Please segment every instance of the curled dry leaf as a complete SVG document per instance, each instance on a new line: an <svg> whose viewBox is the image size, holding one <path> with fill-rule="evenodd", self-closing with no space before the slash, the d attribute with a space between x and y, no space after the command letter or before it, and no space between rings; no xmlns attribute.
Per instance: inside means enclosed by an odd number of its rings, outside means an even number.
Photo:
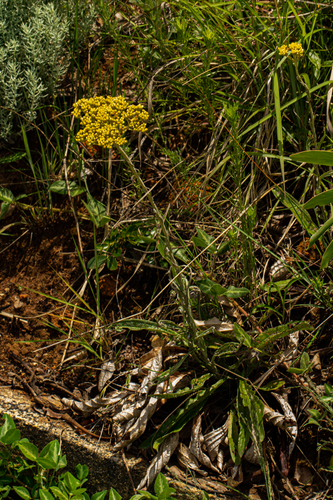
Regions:
<svg viewBox="0 0 333 500"><path fill-rule="evenodd" d="M98 385L98 390L101 391L110 379L111 379L116 368L115 364L110 358L110 360L103 362L99 376Z"/></svg>
<svg viewBox="0 0 333 500"><path fill-rule="evenodd" d="M158 374L161 371L163 363L162 348L158 348L158 349L155 356L152 361L151 366L149 370L147 375L142 382L140 390L141 395L142 394L148 394L150 388L153 384L153 380Z"/></svg>
<svg viewBox="0 0 333 500"><path fill-rule="evenodd" d="M299 460L297 460L296 465L294 477L299 484L304 485L308 485L312 484L313 477L314 475L310 468L305 464L304 464Z"/></svg>
<svg viewBox="0 0 333 500"><path fill-rule="evenodd" d="M128 391L116 391L111 394L111 396L106 398L101 398L97 397L86 402L82 402L76 401L72 399L64 398L61 400L66 406L75 410L83 413L83 415L88 416L96 410L104 406L112 405L116 404L128 395Z"/></svg>
<svg viewBox="0 0 333 500"><path fill-rule="evenodd" d="M137 419L132 427L126 433L130 435L126 440L126 436L122 437L121 441L114 446L114 451L117 451L127 446L137 439L142 435L146 428L148 422L154 413L156 409L159 399L155 397L150 397L147 404L140 413ZM164 382L161 382L156 388L156 394L162 394L164 387Z"/></svg>
<svg viewBox="0 0 333 500"><path fill-rule="evenodd" d="M222 333L229 333L234 331L234 327L232 323L225 322L221 322L219 319L215 317L205 321L201 320L197 320L193 319L197 327L203 329L207 329L213 327L215 328L215 331Z"/></svg>
<svg viewBox="0 0 333 500"><path fill-rule="evenodd" d="M172 455L176 449L178 445L179 441L179 433L173 433L166 438L160 446L157 455L153 459L149 467L148 468L145 476L138 486L137 489L139 490L151 484L162 469L166 465L167 465Z"/></svg>
<svg viewBox="0 0 333 500"><path fill-rule="evenodd" d="M289 342L288 347L284 352L282 355L283 361L287 364L288 368L292 363L293 361L296 357L298 352L299 338L299 331L295 331L289 335Z"/></svg>
<svg viewBox="0 0 333 500"><path fill-rule="evenodd" d="M131 420L132 418L136 418L140 415L142 408L146 403L147 400L145 395L137 395L131 394L127 399L122 406L119 412L113 418L113 422L119 424Z"/></svg>
<svg viewBox="0 0 333 500"><path fill-rule="evenodd" d="M205 476L209 473L205 471L200 470L200 466L195 456L194 456L186 445L182 443L179 443L179 445L177 453L177 457L178 461L180 464L182 466L186 469L190 469L194 471L196 471Z"/></svg>
<svg viewBox="0 0 333 500"><path fill-rule="evenodd" d="M320 354L318 353L316 353L313 357L312 359L313 369L317 371L321 371L322 367L321 365Z"/></svg>
<svg viewBox="0 0 333 500"><path fill-rule="evenodd" d="M210 432L204 435L204 444L207 451L212 462L218 457L219 451L219 447L227 444L225 441L227 437L228 433L229 421L229 416L225 423L221 427Z"/></svg>
<svg viewBox="0 0 333 500"><path fill-rule="evenodd" d="M255 465L259 465L260 463L258 451L254 445L253 443L246 451L244 454L244 459L249 462Z"/></svg>
<svg viewBox="0 0 333 500"><path fill-rule="evenodd" d="M287 399L287 393L284 393L284 395L272 392L272 394L277 400L281 406L283 411L286 424L286 429L291 437L291 442L289 446L289 456L290 456L295 446L296 439L298 434L298 430L297 421L295 416L291 408Z"/></svg>
<svg viewBox="0 0 333 500"><path fill-rule="evenodd" d="M211 469L216 472L220 471L212 463L209 457L204 453L202 449L202 445L204 441L204 438L202 434L201 425L201 420L202 418L200 414L193 420L191 440L189 448L191 452L197 459L200 463Z"/></svg>
<svg viewBox="0 0 333 500"><path fill-rule="evenodd" d="M222 305L224 310L227 315L236 318L237 323L240 323L242 320L239 310L235 307L234 306L230 299L224 296L219 296L217 299L220 305Z"/></svg>
<svg viewBox="0 0 333 500"><path fill-rule="evenodd" d="M243 482L243 473L242 469L241 464L237 465L233 465L235 466L231 469L231 473L227 480L228 485L234 488L236 487Z"/></svg>

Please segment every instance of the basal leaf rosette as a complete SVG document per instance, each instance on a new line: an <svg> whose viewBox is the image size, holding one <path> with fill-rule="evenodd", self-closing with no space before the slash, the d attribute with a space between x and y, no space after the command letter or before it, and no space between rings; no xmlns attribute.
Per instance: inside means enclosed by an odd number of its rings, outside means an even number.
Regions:
<svg viewBox="0 0 333 500"><path fill-rule="evenodd" d="M76 139L89 145L97 145L107 148L111 148L116 145L121 146L126 142L124 135L128 130L146 132L147 130L146 123L149 117L148 113L144 110L142 105L129 105L123 96L117 97L95 97L87 99L81 99L74 104L74 109L73 113L75 117L80 119L83 127L77 134Z"/></svg>

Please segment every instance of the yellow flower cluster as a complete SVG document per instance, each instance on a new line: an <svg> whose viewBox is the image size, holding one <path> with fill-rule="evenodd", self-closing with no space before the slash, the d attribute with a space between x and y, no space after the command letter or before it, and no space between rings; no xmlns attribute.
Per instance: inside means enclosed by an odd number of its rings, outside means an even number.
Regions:
<svg viewBox="0 0 333 500"><path fill-rule="evenodd" d="M142 105L129 105L123 96L117 97L95 97L87 99L82 99L75 103L73 113L76 118L80 118L84 128L77 134L76 139L91 145L98 145L107 148L111 148L115 145L123 145L126 141L124 135L127 130L131 130L145 132L147 131L146 123L149 117L148 113L144 110Z"/></svg>
<svg viewBox="0 0 333 500"><path fill-rule="evenodd" d="M279 55L284 56L294 55L297 59L303 57L304 53L304 50L301 44L295 42L288 45L282 45L282 46L278 48L279 54Z"/></svg>

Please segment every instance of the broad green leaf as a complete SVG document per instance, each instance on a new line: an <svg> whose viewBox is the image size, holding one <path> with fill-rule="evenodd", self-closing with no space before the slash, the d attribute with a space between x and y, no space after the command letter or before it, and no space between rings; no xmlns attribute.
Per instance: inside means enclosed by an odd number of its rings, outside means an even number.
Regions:
<svg viewBox="0 0 333 500"><path fill-rule="evenodd" d="M230 285L227 289L225 294L224 295L229 298L237 298L242 297L248 294L249 292L250 291L246 288L238 288L231 286Z"/></svg>
<svg viewBox="0 0 333 500"><path fill-rule="evenodd" d="M321 267L321 269L325 269L328 265L333 257L333 242L332 240L326 249L322 258Z"/></svg>
<svg viewBox="0 0 333 500"><path fill-rule="evenodd" d="M1 442L5 444L12 444L17 441L21 438L21 434L19 430L17 429L9 429L5 435L0 439Z"/></svg>
<svg viewBox="0 0 333 500"><path fill-rule="evenodd" d="M309 425L313 424L311 425L321 426L320 422L319 422L316 420L312 418L308 418L310 419L303 425L305 426Z"/></svg>
<svg viewBox="0 0 333 500"><path fill-rule="evenodd" d="M76 474L78 479L82 482L83 480L84 479L88 477L89 473L89 469L87 465L85 463L84 465L78 464L76 467Z"/></svg>
<svg viewBox="0 0 333 500"><path fill-rule="evenodd" d="M4 218L8 212L9 208L11 204L7 202L3 202L1 205L0 214L0 220Z"/></svg>
<svg viewBox="0 0 333 500"><path fill-rule="evenodd" d="M300 368L304 371L305 371L309 368L310 364L310 360L309 355L305 350L302 354L300 361Z"/></svg>
<svg viewBox="0 0 333 500"><path fill-rule="evenodd" d="M88 203L86 203L82 200L89 213L90 217L92 221L96 226L97 227L101 227L105 226L106 223L110 221L110 217L106 215L106 209L105 205L100 202L99 201L94 199L89 193L88 196Z"/></svg>
<svg viewBox="0 0 333 500"><path fill-rule="evenodd" d="M278 389L284 385L286 381L282 380L275 380L268 383L264 386L262 386L258 389L265 391L274 391Z"/></svg>
<svg viewBox="0 0 333 500"><path fill-rule="evenodd" d="M4 414L3 419L4 419L4 423L0 428L0 439L11 429L15 429L16 427L12 417L7 414Z"/></svg>
<svg viewBox="0 0 333 500"><path fill-rule="evenodd" d="M185 263L188 263L189 261L188 255L187 255L186 251L182 248L177 246L172 243L171 242L172 252L174 256L174 257L180 260Z"/></svg>
<svg viewBox="0 0 333 500"><path fill-rule="evenodd" d="M159 473L156 479L154 485L154 489L155 493L159 498L163 491L169 488L168 482L164 475L161 473Z"/></svg>
<svg viewBox="0 0 333 500"><path fill-rule="evenodd" d="M166 500L170 498L172 494L176 493L176 490L173 488L169 487L162 491L162 493L158 495L158 500Z"/></svg>
<svg viewBox="0 0 333 500"><path fill-rule="evenodd" d="M41 467L48 470L56 468L57 464L57 462L47 458L38 458L37 460L36 458L36 463Z"/></svg>
<svg viewBox="0 0 333 500"><path fill-rule="evenodd" d="M233 461L237 466L241 462L240 458L238 454L237 446L238 440L238 434L237 419L236 414L234 410L231 410L230 413L229 417L228 436L228 441L230 454Z"/></svg>
<svg viewBox="0 0 333 500"><path fill-rule="evenodd" d="M106 489L105 491L99 492L94 494L91 498L91 500L104 500L105 497L107 493ZM109 498L110 500L110 495Z"/></svg>
<svg viewBox="0 0 333 500"><path fill-rule="evenodd" d="M276 289L277 291L282 290L286 288L293 283L299 279L292 278L288 279L279 281L266 284L261 288L265 291L268 291Z"/></svg>
<svg viewBox="0 0 333 500"><path fill-rule="evenodd" d="M118 264L117 259L113 256L108 256L107 259L106 264L108 268L108 269L112 271L117 269L118 268Z"/></svg>
<svg viewBox="0 0 333 500"><path fill-rule="evenodd" d="M10 204L11 202L12 204L15 200L15 198L12 192L8 189L1 187L0 188L0 200Z"/></svg>
<svg viewBox="0 0 333 500"><path fill-rule="evenodd" d="M66 472L63 479L64 483L71 493L73 492L80 487L80 481L73 476L70 472Z"/></svg>
<svg viewBox="0 0 333 500"><path fill-rule="evenodd" d="M197 280L195 283L200 289L203 293L217 297L222 295L230 298L238 298L243 296L249 293L249 290L245 288L237 288L232 286L225 288L213 281L207 278L201 280Z"/></svg>
<svg viewBox="0 0 333 500"><path fill-rule="evenodd" d="M122 498L122 497L115 489L111 487L109 494L109 500L121 500Z"/></svg>
<svg viewBox="0 0 333 500"><path fill-rule="evenodd" d="M331 217L317 230L315 234L313 234L309 242L309 247L311 247L333 224L333 217Z"/></svg>
<svg viewBox="0 0 333 500"><path fill-rule="evenodd" d="M307 410L311 416L317 420L320 420L322 418L321 414L318 410L314 409L309 409Z"/></svg>
<svg viewBox="0 0 333 500"><path fill-rule="evenodd" d="M67 466L67 460L66 455L61 455L57 465L59 469Z"/></svg>
<svg viewBox="0 0 333 500"><path fill-rule="evenodd" d="M245 424L243 419L239 419L239 424L238 445L238 453L239 457L243 457L245 451L249 442L250 438L250 434L247 425Z"/></svg>
<svg viewBox="0 0 333 500"><path fill-rule="evenodd" d="M51 490L56 497L60 500L68 500L69 498L67 494L63 492L60 488L56 487L50 487Z"/></svg>
<svg viewBox="0 0 333 500"><path fill-rule="evenodd" d="M208 295L218 296L221 295L225 295L227 291L228 290L217 283L213 281L208 278L204 278L206 279L198 280L194 283L199 287L202 292Z"/></svg>
<svg viewBox="0 0 333 500"><path fill-rule="evenodd" d="M46 445L41 452L39 456L39 458L44 458L52 461L56 464L58 463L59 459L59 455L60 445L58 441L57 440L53 440Z"/></svg>
<svg viewBox="0 0 333 500"><path fill-rule="evenodd" d="M29 442L23 441L16 443L20 450L27 459L34 461L38 458L38 449L36 446Z"/></svg>
<svg viewBox="0 0 333 500"><path fill-rule="evenodd" d="M239 342L243 342L247 347L252 347L252 337L248 334L235 322L234 325L234 333L236 337Z"/></svg>
<svg viewBox="0 0 333 500"><path fill-rule="evenodd" d="M256 341L258 342L257 347L259 349L263 349L277 340L286 336L296 331L301 330L306 330L313 331L313 326L306 322L301 322L296 324L292 328L289 324L285 325L282 325L266 330L257 336Z"/></svg>
<svg viewBox="0 0 333 500"><path fill-rule="evenodd" d="M96 267L98 268L107 261L107 255L98 255L97 258L94 257L89 260L87 264L88 269L96 269Z"/></svg>
<svg viewBox="0 0 333 500"><path fill-rule="evenodd" d="M166 258L166 254L165 251L166 247L165 243L161 237L160 236L157 240L156 245L157 249L161 255L164 259Z"/></svg>
<svg viewBox="0 0 333 500"><path fill-rule="evenodd" d="M49 492L45 490L39 489L39 496L40 500L54 500L54 496Z"/></svg>
<svg viewBox="0 0 333 500"><path fill-rule="evenodd" d="M50 188L51 191L58 194L67 195L68 193L67 189L66 182L65 180L58 180L51 185ZM77 185L75 181L69 181L69 183L68 183L71 196L74 197L87 191L85 188Z"/></svg>
<svg viewBox="0 0 333 500"><path fill-rule="evenodd" d="M311 164L316 164L324 166L333 166L333 151L328 151L313 150L309 151L306 151L290 155L290 158L294 161L305 162Z"/></svg>
<svg viewBox="0 0 333 500"><path fill-rule="evenodd" d="M229 241L225 242L222 242L217 250L217 255L221 255L227 252L229 249L231 245L231 242Z"/></svg>
<svg viewBox="0 0 333 500"><path fill-rule="evenodd" d="M297 368L292 367L288 368L287 372L289 373L298 374L296 375L300 374L303 374L304 372L304 370L300 368Z"/></svg>
<svg viewBox="0 0 333 500"><path fill-rule="evenodd" d="M29 491L24 487L20 486L13 486L14 491L22 498L25 500L30 500L31 498Z"/></svg>
<svg viewBox="0 0 333 500"><path fill-rule="evenodd" d="M309 60L313 65L315 69L314 70L314 76L315 80L318 80L319 79L320 71L322 63L321 59L318 53L312 50L311 50L307 52L307 56Z"/></svg>
<svg viewBox="0 0 333 500"><path fill-rule="evenodd" d="M304 208L308 210L309 209L314 208L317 206L322 206L327 205L331 203L333 203L333 189L331 189L317 195L310 199L308 202L304 204Z"/></svg>
<svg viewBox="0 0 333 500"><path fill-rule="evenodd" d="M214 237L208 234L200 228L196 228L198 235L198 237L192 237L192 241L193 241L195 245L203 248L207 248L208 253L216 253L217 249L215 243L211 244L215 239Z"/></svg>
<svg viewBox="0 0 333 500"><path fill-rule="evenodd" d="M18 161L26 156L26 153L20 152L4 157L0 158L0 163L9 163L13 162Z"/></svg>
<svg viewBox="0 0 333 500"><path fill-rule="evenodd" d="M133 496L132 496L130 500L140 500L145 499L147 498L153 500L158 498L146 491L142 491L138 490L139 492L140 493Z"/></svg>

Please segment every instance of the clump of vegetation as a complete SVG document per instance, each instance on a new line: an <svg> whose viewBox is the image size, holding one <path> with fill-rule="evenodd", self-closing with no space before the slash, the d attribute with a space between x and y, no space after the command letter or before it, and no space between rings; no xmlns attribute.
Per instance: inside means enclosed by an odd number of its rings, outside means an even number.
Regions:
<svg viewBox="0 0 333 500"><path fill-rule="evenodd" d="M16 209L4 230L10 245L16 241L18 228L29 232L33 221L57 220L58 215L70 217L83 283L65 282L75 298L43 295L65 309L57 324L51 319L47 326L81 347L80 358L62 356L61 367L76 369L71 363L90 366L98 374L97 392L66 404L85 415L98 410L111 426L115 451L137 443L151 455L151 467L144 481L148 486L176 453L180 465L200 473L223 474L225 485L242 488L248 462L260 469L268 498L275 498L272 474L280 476L279 493L289 476L295 495L315 480L300 481L297 466L301 458L295 444L308 446L307 437L322 453L315 465L317 486L329 481L332 451L327 434L333 426L331 385L327 382L330 353L332 294L332 171L324 167L332 167L331 80L331 57L327 49L333 34L330 3L270 2L261 5L248 1L198 3L182 0L173 3L151 0L113 3L93 1L97 21L90 30L89 45L82 44L85 27L76 2L63 3L61 13L73 12L74 37L68 51L67 92L55 99L51 113L42 113L38 128L23 133L23 144L6 158L9 163L20 157L33 183L0 187L1 218L10 217L10 209ZM148 354L128 359L131 332L155 333ZM308 434L309 424L318 426L318 437ZM102 413L116 399L115 411ZM61 66L60 51L51 59ZM142 266L149 277L140 280Z"/></svg>

